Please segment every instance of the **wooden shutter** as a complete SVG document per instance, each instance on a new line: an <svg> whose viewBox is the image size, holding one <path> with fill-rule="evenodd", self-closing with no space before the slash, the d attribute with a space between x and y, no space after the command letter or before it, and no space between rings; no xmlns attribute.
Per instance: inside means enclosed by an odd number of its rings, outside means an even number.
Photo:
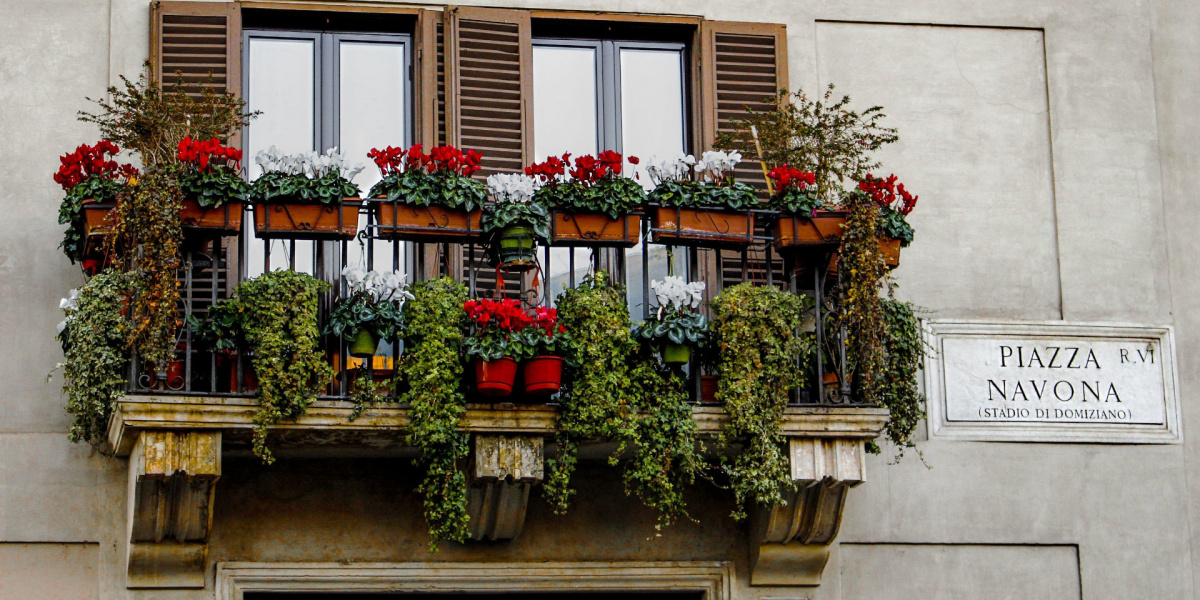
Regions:
<svg viewBox="0 0 1200 600"><path fill-rule="evenodd" d="M532 50L530 17L528 11L464 7L450 7L445 13L445 54L446 122L448 143L466 149L475 149L483 154L482 169L477 175L482 178L497 172L520 172L532 157Z"/></svg>
<svg viewBox="0 0 1200 600"><path fill-rule="evenodd" d="M700 124L702 149L711 149L717 134L732 131L731 122L745 117L747 108L761 111L773 108L773 99L780 90L788 88L788 70L785 27L779 24L705 21L700 29ZM768 267L777 286L783 282L782 263L774 256L768 265L766 251L741 252L725 250L714 254L712 261L703 261L708 281L720 281L723 289L745 280L766 283ZM735 171L736 179L754 185L762 199L766 199L766 186L760 164L748 158L756 156L752 148L740 148L746 158Z"/></svg>
<svg viewBox="0 0 1200 600"><path fill-rule="evenodd" d="M209 85L239 93L241 86L241 15L239 3L229 2L154 1L151 5L151 49L152 74L163 86L182 83L189 93L199 94L204 86Z"/></svg>
<svg viewBox="0 0 1200 600"><path fill-rule="evenodd" d="M498 172L520 172L532 160L532 50L530 16L527 11L468 7L451 7L446 10L443 32L444 78L444 111L446 143L465 149L473 149L483 153L482 168L475 176L481 179ZM495 270L486 260L484 248L476 246L474 262L460 249L453 249L452 266L466 282L475 272L475 287L478 295L488 297L499 287ZM518 273L508 273L504 275L506 297L516 297L531 281Z"/></svg>

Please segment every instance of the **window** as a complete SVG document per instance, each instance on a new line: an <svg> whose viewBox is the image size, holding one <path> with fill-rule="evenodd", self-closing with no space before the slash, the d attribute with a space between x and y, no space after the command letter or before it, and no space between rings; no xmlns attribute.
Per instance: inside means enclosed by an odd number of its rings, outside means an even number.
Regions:
<svg viewBox="0 0 1200 600"><path fill-rule="evenodd" d="M411 143L411 40L406 34L290 31L247 29L244 33L245 63L245 97L249 110L262 113L246 130L243 142L249 175L252 180L262 173L252 156L273 145L286 152L323 151L337 147L354 163L369 165L354 180L365 194L381 176L366 157L370 148L381 145L407 145ZM319 262L326 274L340 273L343 258L339 246L331 243L276 240L266 243L256 239L248 226L244 246L244 277L252 277L265 269L290 268L314 274ZM403 245L374 239L361 244L348 243L345 260L349 264L369 264L371 268L390 271L407 259ZM360 220L360 230L368 225Z"/></svg>
<svg viewBox="0 0 1200 600"><path fill-rule="evenodd" d="M688 137L687 48L683 43L660 42L538 38L533 40L534 154L536 161L567 152L577 156L609 149L646 159L688 152L690 145ZM649 244L622 251L603 251L592 257L589 249L550 249L546 266L550 298L581 279L592 265L624 273L629 293L630 313L636 317L647 312L642 279L643 269L648 269L652 278L661 278L668 273L668 249L664 246ZM678 276L687 273L687 252L672 253L672 269ZM635 168L639 178L649 190L643 164ZM627 165L627 175L634 175L634 167Z"/></svg>

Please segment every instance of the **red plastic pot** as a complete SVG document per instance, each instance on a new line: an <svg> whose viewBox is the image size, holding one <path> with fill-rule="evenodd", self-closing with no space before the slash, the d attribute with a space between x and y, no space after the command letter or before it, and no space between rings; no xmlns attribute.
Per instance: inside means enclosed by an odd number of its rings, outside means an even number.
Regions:
<svg viewBox="0 0 1200 600"><path fill-rule="evenodd" d="M476 360L475 364L476 386L479 393L488 396L507 396L511 394L517 368L517 362L510 357L503 357L493 361Z"/></svg>
<svg viewBox="0 0 1200 600"><path fill-rule="evenodd" d="M523 368L523 376L525 384L525 393L529 395L552 395L560 390L562 375L562 368L563 358L556 356L546 355L536 357L524 363Z"/></svg>

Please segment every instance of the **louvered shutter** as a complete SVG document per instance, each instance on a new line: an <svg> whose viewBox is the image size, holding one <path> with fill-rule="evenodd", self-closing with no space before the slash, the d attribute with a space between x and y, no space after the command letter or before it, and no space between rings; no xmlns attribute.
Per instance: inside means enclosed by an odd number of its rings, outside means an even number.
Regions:
<svg viewBox="0 0 1200 600"><path fill-rule="evenodd" d="M466 149L475 149L483 154L482 169L475 176L481 179L498 172L520 172L532 159L532 51L530 17L528 11L464 7L447 8L443 33L445 90L444 112L447 143ZM488 264L483 248L476 247L473 262L465 251L457 255L457 263L462 265L462 278L467 281L474 270L477 295L488 297L498 288L496 270ZM504 296L516 298L530 283L530 278L517 273L506 273L504 277Z"/></svg>
<svg viewBox="0 0 1200 600"><path fill-rule="evenodd" d="M532 53L530 17L527 11L461 7L452 7L446 11L445 48L446 122L449 144L477 150L484 154L481 171L477 175L482 178L497 172L518 172L529 162L532 149Z"/></svg>
<svg viewBox="0 0 1200 600"><path fill-rule="evenodd" d="M745 117L747 108L760 111L773 108L772 100L779 90L788 88L788 70L785 26L777 24L706 21L701 25L700 40L701 102L700 113L702 148L711 149L717 134L732 131L731 122ZM742 252L726 250L721 252L709 276L720 280L723 289L746 279L765 284L767 277L767 253L763 251ZM737 180L754 185L762 199L766 199L766 186L760 164L754 160L744 160L734 173ZM782 262L772 256L770 268L776 284L783 282ZM739 149L748 159L755 156L752 147Z"/></svg>
<svg viewBox="0 0 1200 600"><path fill-rule="evenodd" d="M227 89L239 95L241 87L241 13L239 4L232 2L155 1L151 5L151 33L150 38L151 74L165 89L180 83L188 94L199 95L207 87ZM203 315L213 300L227 297L238 278L229 267L237 264L237 244L235 238L226 238L217 249L207 247L186 258L192 266L192 273L180 274L180 288L186 291L181 298L181 306L190 306L194 314ZM231 146L240 147L240 135L228 141Z"/></svg>
<svg viewBox="0 0 1200 600"><path fill-rule="evenodd" d="M240 6L233 2L155 1L151 6L151 59L154 77L165 87L181 82L189 93L199 94L204 86L209 85L239 93L241 85L241 17Z"/></svg>

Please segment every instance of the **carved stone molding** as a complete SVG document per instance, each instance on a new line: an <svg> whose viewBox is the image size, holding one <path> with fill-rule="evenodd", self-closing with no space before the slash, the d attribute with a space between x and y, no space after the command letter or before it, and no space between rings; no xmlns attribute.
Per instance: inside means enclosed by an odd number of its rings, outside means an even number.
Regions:
<svg viewBox="0 0 1200 600"><path fill-rule="evenodd" d="M543 438L539 436L517 435L476 434L469 474L468 507L470 534L472 540L510 540L518 536L523 528L531 486L543 479Z"/></svg>
<svg viewBox="0 0 1200 600"><path fill-rule="evenodd" d="M130 456L128 488L128 517L127 588L203 588L205 584L205 568L215 486L221 472L221 432L153 431L140 431Z"/></svg>
<svg viewBox="0 0 1200 600"><path fill-rule="evenodd" d="M829 556L829 549L839 530L844 505L849 490L865 480L864 440L860 439L816 438L790 438L788 442L791 476L797 487L796 491L785 494L787 504L756 515L750 556L752 585L818 585Z"/></svg>

